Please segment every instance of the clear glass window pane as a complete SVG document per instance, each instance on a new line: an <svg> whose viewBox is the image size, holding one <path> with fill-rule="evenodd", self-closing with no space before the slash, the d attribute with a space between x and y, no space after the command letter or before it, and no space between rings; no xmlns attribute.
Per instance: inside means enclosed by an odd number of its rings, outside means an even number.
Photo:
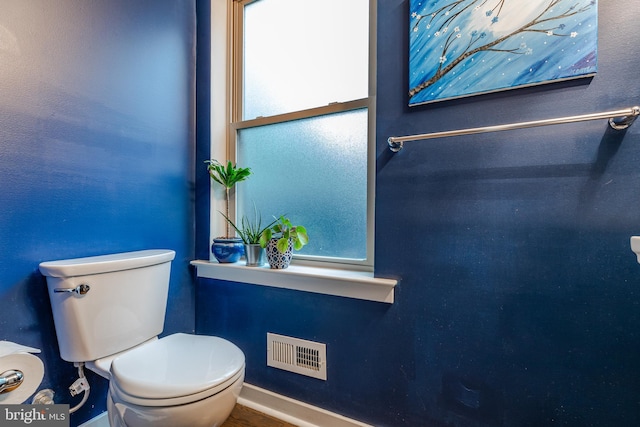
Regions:
<svg viewBox="0 0 640 427"><path fill-rule="evenodd" d="M238 132L238 164L244 167L251 167L253 174L250 179L239 184L237 196L239 218L244 214L253 218L254 204L267 223L275 216L286 214L295 225L304 225L308 230L310 241L298 254L357 259L366 259L367 203L367 108L312 118L240 130Z"/></svg>
<svg viewBox="0 0 640 427"><path fill-rule="evenodd" d="M260 0L247 5L244 9L244 47L243 120L249 120L261 116L269 116L326 105L330 103L364 98L368 96L368 0Z"/></svg>

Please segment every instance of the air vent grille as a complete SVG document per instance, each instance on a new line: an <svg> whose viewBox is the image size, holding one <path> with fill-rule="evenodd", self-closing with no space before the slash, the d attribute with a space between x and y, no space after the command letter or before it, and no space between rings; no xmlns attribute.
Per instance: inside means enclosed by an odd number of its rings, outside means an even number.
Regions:
<svg viewBox="0 0 640 427"><path fill-rule="evenodd" d="M289 337L271 333L267 333L267 365L273 367L323 380L327 380L326 361L326 346L325 344Z"/></svg>

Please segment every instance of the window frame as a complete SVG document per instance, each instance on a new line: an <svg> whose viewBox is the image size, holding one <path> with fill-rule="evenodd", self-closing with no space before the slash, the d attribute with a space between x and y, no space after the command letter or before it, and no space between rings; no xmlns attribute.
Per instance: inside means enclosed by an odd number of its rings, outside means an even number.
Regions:
<svg viewBox="0 0 640 427"><path fill-rule="evenodd" d="M222 32L219 27L223 21L212 19L212 153L212 158L224 158L236 163L237 153L237 132L242 129L261 126L367 108L368 119L367 178L367 211L366 256L364 260L295 254L292 263L300 265L314 265L364 271L373 271L374 255L375 207L375 160L376 66L376 0L369 0L369 56L368 97L344 102L334 102L327 105L278 115L242 120L242 99L243 63L242 59L244 6L259 0L212 0L212 17L221 13L226 8L226 21L225 26L226 51L222 61ZM224 221L218 218L214 191L212 188L211 227L212 236L224 225ZM236 193L232 191L229 208L231 217L236 218ZM225 90L221 92L221 75L216 76L216 70L225 69ZM224 124L221 118L219 112L225 104ZM224 63L223 69L215 66ZM224 102L222 101L220 93L224 93Z"/></svg>

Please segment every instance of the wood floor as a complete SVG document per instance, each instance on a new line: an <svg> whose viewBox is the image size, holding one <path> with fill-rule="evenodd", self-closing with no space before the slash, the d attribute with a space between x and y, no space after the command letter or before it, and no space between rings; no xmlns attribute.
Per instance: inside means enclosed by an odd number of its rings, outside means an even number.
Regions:
<svg viewBox="0 0 640 427"><path fill-rule="evenodd" d="M229 418L223 423L222 427L296 427L295 425L276 419L247 407L237 404Z"/></svg>

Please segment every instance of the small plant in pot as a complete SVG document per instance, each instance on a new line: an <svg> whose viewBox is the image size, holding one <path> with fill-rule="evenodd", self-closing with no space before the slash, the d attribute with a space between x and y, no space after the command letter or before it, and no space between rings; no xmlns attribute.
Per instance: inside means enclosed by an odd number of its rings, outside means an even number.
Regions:
<svg viewBox="0 0 640 427"><path fill-rule="evenodd" d="M229 217L223 214L228 223L234 228L244 243L244 247L247 266L260 266L264 264L264 249L260 243L260 238L264 231L268 229L275 224L278 220L276 219L269 224L263 227L261 217L254 204L254 217L251 221L247 216L243 216L238 227Z"/></svg>
<svg viewBox="0 0 640 427"><path fill-rule="evenodd" d="M284 269L288 267L292 258L294 249L299 250L308 243L309 239L305 227L298 225L294 226L289 219L281 215L274 224L265 230L260 237L260 243L263 248L266 248L267 259L272 269Z"/></svg>
<svg viewBox="0 0 640 427"><path fill-rule="evenodd" d="M228 161L226 166L214 159L205 161L210 177L216 182L223 186L225 190L226 214L222 214L225 218L229 217L230 190L239 182L243 181L251 175L251 168L241 168ZM214 238L211 249L213 254L220 263L232 263L237 262L244 252L244 247L242 239L231 235L231 228L227 221L226 231L226 235Z"/></svg>

